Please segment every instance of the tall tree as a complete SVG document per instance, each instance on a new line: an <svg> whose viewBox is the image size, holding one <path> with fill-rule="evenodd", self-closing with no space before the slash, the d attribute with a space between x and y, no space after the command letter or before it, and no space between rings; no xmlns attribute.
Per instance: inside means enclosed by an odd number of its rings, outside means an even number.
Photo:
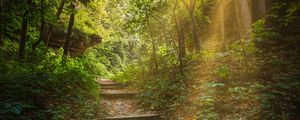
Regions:
<svg viewBox="0 0 300 120"><path fill-rule="evenodd" d="M195 45L194 44L197 54L200 50L200 45L197 33L197 29L194 13L196 5L196 1L198 0L189 0L189 3L186 2L186 0L182 0L182 1L184 5L188 11L190 19L191 19L192 29L192 37L194 41Z"/></svg>
<svg viewBox="0 0 300 120"><path fill-rule="evenodd" d="M157 73L158 69L157 54L156 46L154 37L152 31L149 29L151 39L152 47L152 54L155 68L153 73Z"/></svg>
<svg viewBox="0 0 300 120"><path fill-rule="evenodd" d="M44 0L41 0L40 7L40 17L41 21L40 25L41 23L40 28L40 34L39 38L37 42L33 44L32 48L33 52L35 49L44 38L44 31L45 25L44 12L44 8L45 10L44 5Z"/></svg>
<svg viewBox="0 0 300 120"><path fill-rule="evenodd" d="M23 13L22 24L20 37L19 46L18 56L21 58L23 58L25 53L26 39L27 32L28 22L29 9L30 9L32 1L31 0L27 0L27 2L24 14Z"/></svg>
<svg viewBox="0 0 300 120"><path fill-rule="evenodd" d="M48 46L49 41L51 37L54 25L57 20L59 20L61 14L65 5L66 1L67 0L62 0L60 3L60 4L56 13L56 18L54 24L52 23L53 24L49 23L48 27L49 25L49 28L46 34L45 33L46 37L45 40L46 38L46 46ZM39 44L38 42L37 44Z"/></svg>
<svg viewBox="0 0 300 120"><path fill-rule="evenodd" d="M180 17L179 20L177 19L176 10L178 6L179 2L180 1L176 0L173 12L173 16L175 24L178 37L178 41L179 45L178 44L179 50L179 58L180 68L180 72L183 76L184 72L183 71L184 63L183 59L186 55L185 42L184 38L185 40L183 29L184 25L183 27L183 21L182 19L184 18Z"/></svg>
<svg viewBox="0 0 300 120"><path fill-rule="evenodd" d="M64 55L67 56L69 51L69 44L70 46L72 32L75 19L75 6L73 2L71 2L70 8L72 12L71 12L69 21L68 30L65 43L63 49L64 47Z"/></svg>
<svg viewBox="0 0 300 120"><path fill-rule="evenodd" d="M0 24L0 45L2 45L3 41L3 34L4 36L3 31L3 27L2 22ZM0 15L0 21L2 21L3 21L3 2L4 1L0 0L0 13L1 17Z"/></svg>

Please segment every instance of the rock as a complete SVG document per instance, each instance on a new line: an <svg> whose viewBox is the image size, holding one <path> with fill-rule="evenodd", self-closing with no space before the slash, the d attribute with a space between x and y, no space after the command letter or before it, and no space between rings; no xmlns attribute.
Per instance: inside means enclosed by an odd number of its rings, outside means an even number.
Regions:
<svg viewBox="0 0 300 120"><path fill-rule="evenodd" d="M69 48L70 55L75 56L82 54L86 49L93 46L101 43L102 41L102 37L98 35L94 34L89 35L77 29L74 29L72 33L71 40ZM67 34L63 27L55 27L53 31L52 35L49 41L48 46L54 48L59 48L64 46L66 34ZM47 41L43 41L46 43L47 43Z"/></svg>

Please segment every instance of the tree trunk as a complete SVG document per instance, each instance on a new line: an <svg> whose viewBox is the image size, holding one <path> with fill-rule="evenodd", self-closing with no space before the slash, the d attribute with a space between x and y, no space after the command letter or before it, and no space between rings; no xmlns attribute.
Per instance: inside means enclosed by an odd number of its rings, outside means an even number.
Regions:
<svg viewBox="0 0 300 120"><path fill-rule="evenodd" d="M21 34L19 44L19 49L18 56L21 58L25 57L24 56L25 50L26 40L27 28L28 24L27 19L25 16L26 16L25 13L22 21L22 23Z"/></svg>
<svg viewBox="0 0 300 120"><path fill-rule="evenodd" d="M201 0L202 12L202 23L204 26L205 22L205 7L206 9L204 2L204 0Z"/></svg>
<svg viewBox="0 0 300 120"><path fill-rule="evenodd" d="M176 0L175 6L173 11L173 15L176 27L176 31L177 31L179 46L178 44L179 50L179 62L180 66L179 67L181 75L184 75L183 66L184 66L183 59L185 56L185 48L184 39L183 41L184 37L184 36L181 30L182 30L182 27L181 26L183 25L179 24L180 23L182 23L181 19L178 24L178 22L177 19L176 15L176 11L178 3L178 0Z"/></svg>
<svg viewBox="0 0 300 120"><path fill-rule="evenodd" d="M33 52L43 39L44 37L44 29L45 25L44 14L44 0L41 0L41 4L40 2L41 6L40 5L41 8L40 13L41 17L40 15L41 19L40 33L39 40L35 43L34 43L32 47L32 50Z"/></svg>
<svg viewBox="0 0 300 120"><path fill-rule="evenodd" d="M197 33L196 23L195 22L194 13L193 12L189 13L191 14L190 17L191 15L192 29L193 39L195 43L196 54L197 53L201 52L200 51L200 45Z"/></svg>
<svg viewBox="0 0 300 120"><path fill-rule="evenodd" d="M55 23L58 19L59 20L61 14L63 10L66 0L62 0L56 14L56 18ZM53 24L49 24L49 29L47 33L46 34L46 45L48 48L48 44L51 37L54 25Z"/></svg>
<svg viewBox="0 0 300 120"><path fill-rule="evenodd" d="M66 41L64 47L64 56L67 56L69 51L69 47L71 40L72 31L74 23L75 17L75 12L74 14L75 6L72 2L70 6L70 7L72 11L72 14L71 12L68 28L68 32L66 37Z"/></svg>
<svg viewBox="0 0 300 120"><path fill-rule="evenodd" d="M23 17L21 31L19 45L19 49L18 54L19 58L24 58L26 43L27 28L28 26L28 18L29 10L25 10ZM28 0L27 3L28 7L31 3L31 0Z"/></svg>
<svg viewBox="0 0 300 120"><path fill-rule="evenodd" d="M154 63L155 69L153 73L156 73L158 71L158 67L157 56L156 50L155 41L151 32L150 31L151 36L150 34L151 38L152 44L152 52Z"/></svg>
<svg viewBox="0 0 300 120"><path fill-rule="evenodd" d="M270 0L265 0L265 5L266 13L269 13L272 7L272 5L274 1Z"/></svg>
<svg viewBox="0 0 300 120"><path fill-rule="evenodd" d="M258 0L251 0L251 6L250 4L251 8L252 19L253 21L252 22L256 21L257 19L258 21L258 17L259 15L258 16L259 12L258 14L259 9L258 11L259 7L257 6L258 4Z"/></svg>
<svg viewBox="0 0 300 120"><path fill-rule="evenodd" d="M157 55L155 43L155 38L154 40L153 35L149 26L148 27L148 29L149 31L152 44L152 54L153 58L154 66L155 67L153 71L153 74L157 73L158 69ZM147 22L149 23L147 24L150 25L149 19Z"/></svg>
<svg viewBox="0 0 300 120"><path fill-rule="evenodd" d="M0 47L3 43L3 35L4 37L3 31L3 27L1 22L0 24ZM0 21L3 21L3 2L4 1L0 0L0 13L1 11Z"/></svg>
<svg viewBox="0 0 300 120"><path fill-rule="evenodd" d="M236 17L238 25L238 30L240 35L240 39L243 39L249 37L251 25L252 20L250 19L253 17L251 17L249 5L247 1L245 0L234 0L234 8L235 6Z"/></svg>
<svg viewBox="0 0 300 120"><path fill-rule="evenodd" d="M180 28L179 32L180 30L179 35L179 47L181 56L183 59L186 55L185 42L184 27L185 27L182 20L183 19L179 20L179 30Z"/></svg>
<svg viewBox="0 0 300 120"><path fill-rule="evenodd" d="M185 0L182 0L182 2L183 2L185 6L188 11L190 19L191 19L192 29L192 38L194 41L196 52L197 53L199 53L200 49L199 42L197 34L196 22L195 21L194 10L196 6L196 1L198 0L190 0L190 4L188 5Z"/></svg>
<svg viewBox="0 0 300 120"><path fill-rule="evenodd" d="M252 22L254 22L262 18L267 14L266 3L267 0L248 0L250 4L252 18Z"/></svg>
<svg viewBox="0 0 300 120"><path fill-rule="evenodd" d="M225 13L224 4L222 3L221 2L220 9L218 12L220 13L220 23L221 35L222 43L225 43L226 38L225 27Z"/></svg>

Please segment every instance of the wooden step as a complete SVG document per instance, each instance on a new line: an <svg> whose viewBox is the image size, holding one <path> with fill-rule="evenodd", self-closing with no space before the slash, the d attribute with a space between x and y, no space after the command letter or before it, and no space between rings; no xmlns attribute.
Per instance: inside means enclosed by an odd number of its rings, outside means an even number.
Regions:
<svg viewBox="0 0 300 120"><path fill-rule="evenodd" d="M102 120L162 120L158 114L146 114L142 115L138 115L134 116L135 115L131 116L121 116L117 117L119 116L113 117L109 117L101 119Z"/></svg>
<svg viewBox="0 0 300 120"><path fill-rule="evenodd" d="M105 85L107 86L102 86L99 88L104 89L122 89L126 87L125 85L116 85L118 86L114 85L112 86L110 85Z"/></svg>
<svg viewBox="0 0 300 120"><path fill-rule="evenodd" d="M117 89L121 88L128 87L128 85L124 83L117 82L111 81L100 81L99 83L101 87L101 89Z"/></svg>
<svg viewBox="0 0 300 120"><path fill-rule="evenodd" d="M104 92L100 93L101 97L110 98L132 98L136 96L137 94L137 92L117 92L113 93Z"/></svg>
<svg viewBox="0 0 300 120"><path fill-rule="evenodd" d="M117 86L124 85L122 83L116 82L100 82L100 85L103 86Z"/></svg>

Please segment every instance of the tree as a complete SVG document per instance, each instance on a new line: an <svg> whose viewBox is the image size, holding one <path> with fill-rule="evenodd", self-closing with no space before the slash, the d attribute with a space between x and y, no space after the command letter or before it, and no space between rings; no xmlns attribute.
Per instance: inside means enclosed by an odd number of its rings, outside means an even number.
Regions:
<svg viewBox="0 0 300 120"><path fill-rule="evenodd" d="M183 58L185 58L186 54L185 44L185 40L184 40L185 38L183 30L184 29L183 26L184 28L183 24L184 26L183 22L183 18L181 16L178 21L178 18L177 20L176 10L178 6L179 1L177 0L176 0L173 12L173 16L175 24L178 37L179 44L178 48L179 46L179 58L180 68L180 72L183 76L184 72L183 71L184 63Z"/></svg>
<svg viewBox="0 0 300 120"><path fill-rule="evenodd" d="M156 45L154 37L152 32L149 27L149 31L152 45L152 54L155 68L153 73L156 73L158 71L158 67L157 56Z"/></svg>
<svg viewBox="0 0 300 120"><path fill-rule="evenodd" d="M33 44L32 48L33 52L35 49L44 38L44 32L45 24L44 11L45 7L44 6L44 0L41 0L40 7L40 19L41 19L40 23L41 21L40 25L41 23L40 28L40 34L39 38L37 42Z"/></svg>
<svg viewBox="0 0 300 120"><path fill-rule="evenodd" d="M197 53L199 53L200 49L200 44L198 43L200 43L198 38L198 34L197 36L198 32L197 30L196 23L194 13L196 5L196 1L198 0L189 0L189 4L185 1L187 0L182 0L182 1L184 5L188 11L190 19L191 19L192 33L192 37L194 41L195 45L194 44ZM203 4L203 1L202 2Z"/></svg>
<svg viewBox="0 0 300 120"><path fill-rule="evenodd" d="M69 47L71 40L72 31L75 19L75 6L73 2L71 2L70 8L72 12L71 12L69 21L68 30L65 43L63 49L64 47L64 55L67 56L69 51Z"/></svg>
<svg viewBox="0 0 300 120"><path fill-rule="evenodd" d="M60 3L60 4L56 13L56 17L55 21L56 23L57 19L58 21L60 17L62 12L65 5L66 0L62 0ZM54 23L54 24L49 24L49 29L47 33L46 34L46 46L48 46L49 41L52 34L53 29L55 23ZM36 44L40 44L38 43L42 41L40 41Z"/></svg>
<svg viewBox="0 0 300 120"><path fill-rule="evenodd" d="M26 5L27 7L25 9L25 13L24 11L23 17L21 31L20 37L19 46L18 56L21 58L23 58L25 53L26 39L27 31L29 14L29 10L32 2L31 0L27 0L27 4Z"/></svg>
<svg viewBox="0 0 300 120"><path fill-rule="evenodd" d="M64 56L67 56L68 54L71 41L71 38L74 24L75 20L75 11L76 13L75 9L76 7L74 2L77 2L74 0L70 2L70 8L71 12L69 20L68 29L67 35L66 36L66 40L64 44ZM89 0L79 0L79 2L85 5L86 5L90 2L92 1Z"/></svg>
<svg viewBox="0 0 300 120"><path fill-rule="evenodd" d="M4 36L3 31L3 27L2 29L3 26L1 22L0 25L0 47L2 45L3 41L3 34ZM1 17L0 15L0 21L3 21L3 2L4 1L0 0L0 13Z"/></svg>

